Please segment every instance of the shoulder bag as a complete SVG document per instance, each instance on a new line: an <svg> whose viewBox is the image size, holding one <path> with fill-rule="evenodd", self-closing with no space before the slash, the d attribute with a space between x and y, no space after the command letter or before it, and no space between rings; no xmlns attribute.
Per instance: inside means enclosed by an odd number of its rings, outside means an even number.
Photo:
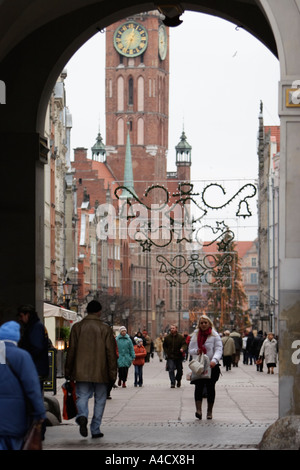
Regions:
<svg viewBox="0 0 300 470"><path fill-rule="evenodd" d="M200 378L210 378L210 362L208 357L206 354L202 354L191 360L189 364L189 367L192 371L192 380L194 380Z"/></svg>
<svg viewBox="0 0 300 470"><path fill-rule="evenodd" d="M42 428L43 420L38 420L40 421L33 421L25 437L24 442L22 449L23 450L42 450Z"/></svg>

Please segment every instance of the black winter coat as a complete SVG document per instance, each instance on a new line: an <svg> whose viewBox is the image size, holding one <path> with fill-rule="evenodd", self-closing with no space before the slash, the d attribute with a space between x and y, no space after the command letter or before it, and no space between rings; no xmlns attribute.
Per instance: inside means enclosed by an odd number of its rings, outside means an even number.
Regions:
<svg viewBox="0 0 300 470"><path fill-rule="evenodd" d="M258 357L264 338L262 334L258 333L256 337L254 337L253 341L251 346L250 353L256 357Z"/></svg>
<svg viewBox="0 0 300 470"><path fill-rule="evenodd" d="M49 372L48 345L48 336L47 331L37 315L38 314L33 314L30 318L28 323L24 327L23 333L21 339L19 343L19 347L29 352L32 358L37 370L39 377L47 377Z"/></svg>

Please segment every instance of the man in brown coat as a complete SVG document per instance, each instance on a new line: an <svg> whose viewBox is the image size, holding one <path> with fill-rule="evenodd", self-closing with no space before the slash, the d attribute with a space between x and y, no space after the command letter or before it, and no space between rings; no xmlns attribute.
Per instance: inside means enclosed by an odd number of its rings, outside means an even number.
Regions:
<svg viewBox="0 0 300 470"><path fill-rule="evenodd" d="M77 413L76 421L80 428L80 434L85 437L88 435L87 425L88 419L88 401L94 394L94 412L90 427L93 439L104 435L99 431L106 402L108 384L115 382L117 375L117 363L116 344L112 329L100 320L101 310L101 304L97 301L93 300L87 306L87 311L88 315L81 321L75 324L71 330L69 347L67 354L65 368L65 378L76 381Z"/></svg>

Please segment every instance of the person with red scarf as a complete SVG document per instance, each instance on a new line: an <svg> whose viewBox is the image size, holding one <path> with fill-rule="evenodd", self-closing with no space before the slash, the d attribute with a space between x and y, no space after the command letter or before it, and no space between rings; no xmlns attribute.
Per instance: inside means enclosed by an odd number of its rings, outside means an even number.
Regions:
<svg viewBox="0 0 300 470"><path fill-rule="evenodd" d="M189 354L192 356L196 356L202 354L206 354L210 360L211 376L210 378L202 378L190 381L195 385L195 391L194 395L195 399L196 411L195 415L198 419L202 419L202 403L204 386L206 386L207 396L207 419L212 419L212 412L215 399L215 385L219 375L219 367L218 365L223 353L223 347L221 339L219 335L214 328L211 320L206 315L202 315L199 319L198 326L192 335L189 347Z"/></svg>

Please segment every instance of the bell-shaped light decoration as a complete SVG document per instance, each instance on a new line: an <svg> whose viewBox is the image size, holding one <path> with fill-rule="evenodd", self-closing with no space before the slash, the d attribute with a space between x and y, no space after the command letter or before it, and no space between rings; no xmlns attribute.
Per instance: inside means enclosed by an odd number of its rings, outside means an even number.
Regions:
<svg viewBox="0 0 300 470"><path fill-rule="evenodd" d="M241 200L239 203L238 209L236 213L236 216L246 218L246 217L250 217L252 214L249 208L249 206L246 200L244 199L245 200Z"/></svg>

